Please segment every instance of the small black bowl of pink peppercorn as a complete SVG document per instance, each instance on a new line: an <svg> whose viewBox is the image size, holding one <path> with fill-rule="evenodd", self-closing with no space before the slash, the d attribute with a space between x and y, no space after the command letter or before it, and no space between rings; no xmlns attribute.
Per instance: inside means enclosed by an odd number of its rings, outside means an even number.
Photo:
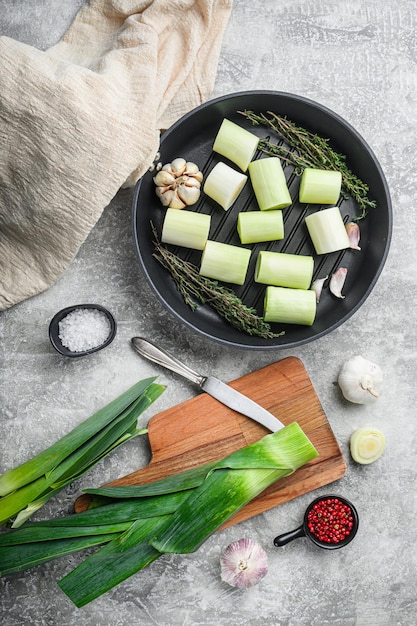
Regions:
<svg viewBox="0 0 417 626"><path fill-rule="evenodd" d="M52 345L61 355L69 357L81 357L91 354L108 346L113 340L116 334L117 328L116 322L112 314L103 306L96 304L79 304L66 307L55 314L49 325L49 337Z"/></svg>
<svg viewBox="0 0 417 626"><path fill-rule="evenodd" d="M356 509L353 504L343 497L335 495L323 495L312 501L305 511L303 524L294 530L277 536L274 540L274 545L280 548L296 538L307 537L317 546L326 549L339 549L351 542L357 533L359 524L359 517Z"/></svg>

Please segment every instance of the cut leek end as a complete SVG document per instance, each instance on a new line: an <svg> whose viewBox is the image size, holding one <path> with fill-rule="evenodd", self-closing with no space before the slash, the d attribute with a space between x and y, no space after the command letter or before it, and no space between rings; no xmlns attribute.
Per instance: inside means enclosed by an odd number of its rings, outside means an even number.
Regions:
<svg viewBox="0 0 417 626"><path fill-rule="evenodd" d="M286 208L290 206L292 203L291 197L288 195L286 193L284 198L278 201L269 203L265 203L262 201L258 201L259 209L262 211L281 210Z"/></svg>
<svg viewBox="0 0 417 626"><path fill-rule="evenodd" d="M302 173L299 191L299 201L302 203L327 205L334 204L338 201L341 191L342 177L341 172L332 170L323 170L311 168L306 168Z"/></svg>
<svg viewBox="0 0 417 626"><path fill-rule="evenodd" d="M237 171L223 162L218 162L208 175L203 188L205 194L220 205L226 211L229 209L239 196L245 185L248 177L244 174Z"/></svg>
<svg viewBox="0 0 417 626"><path fill-rule="evenodd" d="M350 449L353 460L358 463L364 465L372 463L381 457L385 449L386 443L385 435L377 428L358 428L352 435L350 439Z"/></svg>
<svg viewBox="0 0 417 626"><path fill-rule="evenodd" d="M180 210L172 208L168 208L166 212L162 228L161 241L164 243L199 250L203 250L209 237L211 219L210 215L195 212L184 209Z"/></svg>
<svg viewBox="0 0 417 626"><path fill-rule="evenodd" d="M350 247L350 241L339 208L335 206L313 213L305 218L305 222L317 255L326 254L348 248Z"/></svg>
<svg viewBox="0 0 417 626"><path fill-rule="evenodd" d="M224 119L216 136L213 146L213 151L225 157L234 163L245 173L256 152L259 142L259 138L249 131L227 119Z"/></svg>
<svg viewBox="0 0 417 626"><path fill-rule="evenodd" d="M251 253L249 249L209 240L206 245L202 255L200 269L200 275L225 282L239 285L243 285L245 281Z"/></svg>
<svg viewBox="0 0 417 626"><path fill-rule="evenodd" d="M282 240L284 237L284 227L282 210L272 210L263 212L257 211L240 212L238 216L237 225L237 229L240 240L242 244L249 244Z"/></svg>
<svg viewBox="0 0 417 626"><path fill-rule="evenodd" d="M296 324L310 326L314 323L316 312L316 299L315 292L311 290L295 289L282 287L268 286L266 289L264 301L264 320L267 322L272 322L288 324Z"/></svg>

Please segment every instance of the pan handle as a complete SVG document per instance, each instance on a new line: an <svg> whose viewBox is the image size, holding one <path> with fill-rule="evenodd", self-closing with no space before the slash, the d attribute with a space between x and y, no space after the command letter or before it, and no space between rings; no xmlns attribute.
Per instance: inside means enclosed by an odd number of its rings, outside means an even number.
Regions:
<svg viewBox="0 0 417 626"><path fill-rule="evenodd" d="M305 530L303 525L302 525L296 529L280 535L275 538L273 543L276 547L280 547L285 545L291 541L295 539L300 538L306 536Z"/></svg>

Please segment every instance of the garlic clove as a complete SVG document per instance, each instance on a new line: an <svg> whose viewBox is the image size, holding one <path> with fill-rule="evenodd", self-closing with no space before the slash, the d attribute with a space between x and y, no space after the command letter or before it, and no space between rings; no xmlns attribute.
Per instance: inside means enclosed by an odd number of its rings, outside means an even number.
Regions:
<svg viewBox="0 0 417 626"><path fill-rule="evenodd" d="M160 170L155 176L153 179L154 182L157 187L164 186L169 186L175 184L175 177L169 172L165 170Z"/></svg>
<svg viewBox="0 0 417 626"><path fill-rule="evenodd" d="M324 283L328 278L327 274L324 278L320 278L313 281L311 288L315 291L316 297L316 302L319 303Z"/></svg>
<svg viewBox="0 0 417 626"><path fill-rule="evenodd" d="M196 187L200 189L201 185L200 181L197 178L189 176L183 175L181 178L181 185L184 185L190 187Z"/></svg>
<svg viewBox="0 0 417 626"><path fill-rule="evenodd" d="M340 371L338 378L338 383L344 397L350 402L360 404L366 404L375 401L379 396L383 378L383 374L381 368L376 364L366 359L359 355L353 357L344 363Z"/></svg>
<svg viewBox="0 0 417 626"><path fill-rule="evenodd" d="M263 548L256 542L247 538L243 538L228 545L220 558L221 572L221 579L228 584L234 587L240 588L244 588L252 586L256 584L267 574L268 568L267 556Z"/></svg>
<svg viewBox="0 0 417 626"><path fill-rule="evenodd" d="M185 171L187 163L184 158L178 157L180 158L175 158L171 163L171 167L173 174L177 177L182 175Z"/></svg>
<svg viewBox="0 0 417 626"><path fill-rule="evenodd" d="M169 206L176 192L168 187L157 187L156 189L156 193L161 202L163 206Z"/></svg>
<svg viewBox="0 0 417 626"><path fill-rule="evenodd" d="M190 162L187 162L184 174L188 175L189 176L198 181L201 183L203 179L203 174L199 169L198 165L194 163Z"/></svg>
<svg viewBox="0 0 417 626"><path fill-rule="evenodd" d="M199 172L199 168L196 163L190 162L186 162L185 170L187 174L192 175L194 175L198 173Z"/></svg>
<svg viewBox="0 0 417 626"><path fill-rule="evenodd" d="M329 284L329 288L332 294L336 297L342 299L346 297L345 295L342 295L342 291L346 278L348 270L344 267L340 267L337 271L332 274Z"/></svg>
<svg viewBox="0 0 417 626"><path fill-rule="evenodd" d="M197 187L182 185L177 190L177 194L180 200L186 205L191 205L197 202L200 196L200 189Z"/></svg>
<svg viewBox="0 0 417 626"><path fill-rule="evenodd" d="M354 222L349 222L346 226L346 231L348 235L350 243L350 248L361 251L361 249L358 244L360 240L360 229L358 224Z"/></svg>
<svg viewBox="0 0 417 626"><path fill-rule="evenodd" d="M180 209L184 208L187 204L179 197L178 190L175 190L169 204L169 208Z"/></svg>

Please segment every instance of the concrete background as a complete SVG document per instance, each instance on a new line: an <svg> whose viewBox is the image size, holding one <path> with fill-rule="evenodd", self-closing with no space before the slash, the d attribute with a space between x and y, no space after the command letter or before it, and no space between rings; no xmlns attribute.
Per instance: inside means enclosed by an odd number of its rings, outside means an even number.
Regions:
<svg viewBox="0 0 417 626"><path fill-rule="evenodd" d="M292 354L302 358L349 465L346 476L330 487L355 502L361 514L361 531L347 549L326 553L301 540L277 551L271 544L275 535L298 526L309 500L328 489L309 494L216 535L195 554L163 558L80 611L62 594L55 583L80 560L75 556L0 580L0 615L3 626L37 625L118 626L132 625L185 626L236 626L245 623L255 626L409 626L416 623L417 609L415 538L417 423L414 397L417 360L416 337L416 228L417 24L415 0L244 0L236 0L225 37L213 97L242 90L271 89L300 94L328 106L351 123L371 146L384 171L390 187L394 212L393 240L386 266L370 298L349 321L326 337L295 350L270 352L227 350L178 325L155 299L139 270L132 243L130 221L132 191L122 190L108 207L65 275L50 290L0 315L0 472L4 471L43 449L138 379L157 373L154 367L135 356L129 345L130 336L142 334L161 344L196 369L230 380ZM59 308L81 301L94 301L109 306L118 320L118 336L110 348L85 360L65 360L52 351L47 334L50 319ZM38 0L31 2L1 0L0 32L42 49L58 41L83 1ZM270 565L268 576L257 586L247 591L233 590L220 582L218 563L222 548L242 536L251 536L266 548ZM50 503L37 517L67 514L81 488L102 483L146 465L149 453L146 437L126 445ZM345 403L334 383L342 362L357 352L382 366L385 379L382 397L369 408ZM379 427L387 437L387 451L377 463L366 467L353 464L347 447L352 430L365 424ZM175 376L158 370L160 381L169 384L155 412L193 396L195 390Z"/></svg>

